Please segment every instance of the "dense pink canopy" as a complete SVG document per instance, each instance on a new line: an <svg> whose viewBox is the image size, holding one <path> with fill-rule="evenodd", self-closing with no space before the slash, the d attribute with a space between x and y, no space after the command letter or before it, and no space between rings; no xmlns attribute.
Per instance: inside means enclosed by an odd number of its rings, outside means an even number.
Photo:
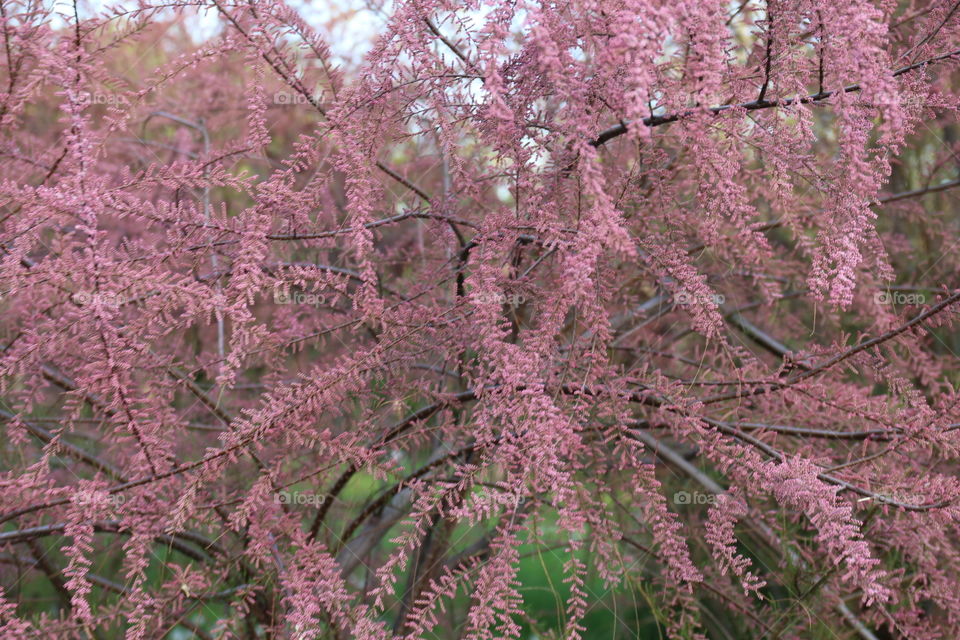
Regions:
<svg viewBox="0 0 960 640"><path fill-rule="evenodd" d="M319 21L310 7L276 0L147 0L94 13L67 3L0 0L0 346L0 638L160 637L179 625L204 638L515 638L538 629L519 569L526 556L549 553L562 560L558 631L564 638L596 637L587 616L609 593L643 593L668 637L820 637L960 638L960 396L957 392L958 220L949 190L958 185L960 14L955 0L596 0L561 2L403 0L360 12L378 31L368 49L346 59L339 12ZM25 585L51 589L53 603L30 602ZM202 38L192 27L202 19L219 25Z"/></svg>

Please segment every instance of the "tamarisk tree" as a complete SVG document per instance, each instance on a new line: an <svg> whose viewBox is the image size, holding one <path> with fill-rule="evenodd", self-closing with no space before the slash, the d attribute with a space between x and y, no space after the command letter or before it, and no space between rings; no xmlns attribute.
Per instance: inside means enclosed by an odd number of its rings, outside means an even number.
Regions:
<svg viewBox="0 0 960 640"><path fill-rule="evenodd" d="M276 0L144 0L107 9L31 0L2 0L0 60L0 430L0 635L4 638L491 638L564 637L960 638L960 399L957 373L958 217L950 189L960 184L957 61L960 56L960 11L955 0L756 0L412 1L330 10ZM374 34L345 36L345 19L355 13Z"/></svg>

